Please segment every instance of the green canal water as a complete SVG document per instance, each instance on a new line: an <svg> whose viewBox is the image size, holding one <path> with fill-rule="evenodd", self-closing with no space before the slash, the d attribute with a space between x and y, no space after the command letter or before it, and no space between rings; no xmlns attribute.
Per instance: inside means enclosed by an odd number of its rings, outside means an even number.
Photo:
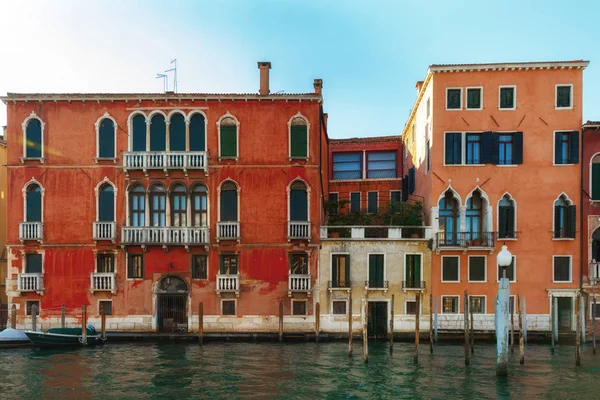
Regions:
<svg viewBox="0 0 600 400"><path fill-rule="evenodd" d="M461 398L473 399L506 398L600 399L600 354L593 356L590 347L583 348L582 367L574 366L574 346L561 346L553 356L548 346L533 345L527 346L526 363L523 367L518 362L518 350L511 358L509 378L497 379L495 375L495 347L489 344L476 346L470 367L464 366L464 348L459 345L444 344L435 347L434 354L430 356L428 345L422 345L419 366L413 364L413 346L408 343L395 343L393 356L386 343L371 343L369 364L362 363L362 344L355 343L353 357L347 356L347 343L265 343L209 343L204 345L168 343L108 344L101 348L78 349L66 351L24 349L0 350L0 399L71 398L83 399L92 398L203 398L208 399L257 398L313 398L438 399Z"/></svg>

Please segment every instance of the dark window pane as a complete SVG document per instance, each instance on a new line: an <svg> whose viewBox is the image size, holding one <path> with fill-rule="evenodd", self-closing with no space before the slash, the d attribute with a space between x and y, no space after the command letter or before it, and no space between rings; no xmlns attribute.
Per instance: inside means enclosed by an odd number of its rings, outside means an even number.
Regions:
<svg viewBox="0 0 600 400"><path fill-rule="evenodd" d="M333 180L356 179L362 179L362 170L361 153L333 153Z"/></svg>
<svg viewBox="0 0 600 400"><path fill-rule="evenodd" d="M469 281L485 281L485 264L486 257L469 257Z"/></svg>
<svg viewBox="0 0 600 400"><path fill-rule="evenodd" d="M221 151L221 157L237 157L237 126L233 125L221 125L220 129Z"/></svg>
<svg viewBox="0 0 600 400"><path fill-rule="evenodd" d="M450 165L462 164L462 134L458 132L453 132L451 133L445 133L445 164Z"/></svg>
<svg viewBox="0 0 600 400"><path fill-rule="evenodd" d="M458 272L459 264L459 257L444 257L442 260L442 281L459 281L459 270Z"/></svg>
<svg viewBox="0 0 600 400"><path fill-rule="evenodd" d="M32 158L42 158L42 139L41 122L37 119L32 119L27 123L26 134L26 144L25 157Z"/></svg>
<svg viewBox="0 0 600 400"><path fill-rule="evenodd" d="M290 274L295 275L295 274L302 275L306 275L309 273L308 260L308 254L304 253L291 253L290 256Z"/></svg>
<svg viewBox="0 0 600 400"><path fill-rule="evenodd" d="M360 192L354 192L350 194L351 199L350 210L352 212L360 212Z"/></svg>
<svg viewBox="0 0 600 400"><path fill-rule="evenodd" d="M302 316L306 315L306 301L293 301L292 304L293 304L292 311L292 315L295 315Z"/></svg>
<svg viewBox="0 0 600 400"><path fill-rule="evenodd" d="M554 281L567 281L567 282L571 280L570 265L570 257L554 257Z"/></svg>
<svg viewBox="0 0 600 400"><path fill-rule="evenodd" d="M203 115L196 113L191 117L189 125L189 133L190 151L205 151L205 119Z"/></svg>
<svg viewBox="0 0 600 400"><path fill-rule="evenodd" d="M368 286L372 288L384 288L384 258L383 254L369 254L369 282Z"/></svg>
<svg viewBox="0 0 600 400"><path fill-rule="evenodd" d="M26 211L26 221L31 222L41 222L42 212L42 205L41 189L38 185L34 184L28 187L26 197L27 204Z"/></svg>
<svg viewBox="0 0 600 400"><path fill-rule="evenodd" d="M292 189L290 195L290 221L308 221L308 198L306 189L299 190L295 189Z"/></svg>
<svg viewBox="0 0 600 400"><path fill-rule="evenodd" d="M98 145L98 150L99 152L98 157L103 158L111 158L115 157L114 150L115 152L115 135L114 124L112 120L105 118L100 124L99 130Z"/></svg>
<svg viewBox="0 0 600 400"><path fill-rule="evenodd" d="M223 254L221 257L220 274L224 274L228 275L229 274L234 275L238 274L238 259L237 255L227 254Z"/></svg>
<svg viewBox="0 0 600 400"><path fill-rule="evenodd" d="M474 134L470 133L466 135L466 158L467 156L466 163L469 164L480 164L481 162L480 158L481 148L481 134L476 133Z"/></svg>
<svg viewBox="0 0 600 400"><path fill-rule="evenodd" d="M331 273L332 281L332 287L341 288L350 287L350 259L349 255L332 255L332 269Z"/></svg>
<svg viewBox="0 0 600 400"><path fill-rule="evenodd" d="M133 254L129 256L128 271L128 278L133 279L139 279L144 277L143 255L139 254Z"/></svg>
<svg viewBox="0 0 600 400"><path fill-rule="evenodd" d="M485 297L483 296L469 296L470 309L471 309L474 314L485 314L486 312Z"/></svg>
<svg viewBox="0 0 600 400"><path fill-rule="evenodd" d="M307 157L307 126L292 125L290 131L291 129L291 152L290 157Z"/></svg>
<svg viewBox="0 0 600 400"><path fill-rule="evenodd" d="M367 178L375 179L382 178L396 178L396 152L373 152L371 153L367 153Z"/></svg>
<svg viewBox="0 0 600 400"><path fill-rule="evenodd" d="M559 86L557 87L557 91L556 106L559 107L571 107L571 87L569 86Z"/></svg>
<svg viewBox="0 0 600 400"><path fill-rule="evenodd" d="M506 268L506 278L508 278L510 282L511 281L515 281L515 271L515 256L513 256L512 259L511 264L507 267ZM503 277L503 270L504 269L499 266L498 267L498 280Z"/></svg>
<svg viewBox="0 0 600 400"><path fill-rule="evenodd" d="M332 203L337 203L334 205L332 204L328 209L328 213L331 215L338 215L339 213L339 198L338 193L329 193L328 197L328 201Z"/></svg>
<svg viewBox="0 0 600 400"><path fill-rule="evenodd" d="M462 90L460 89L447 89L447 109L460 109L461 107L461 96Z"/></svg>
<svg viewBox="0 0 600 400"><path fill-rule="evenodd" d="M514 97L514 88L500 88L500 108L506 108L510 109L511 108L515 108Z"/></svg>
<svg viewBox="0 0 600 400"><path fill-rule="evenodd" d="M235 304L235 300L223 300L222 303L222 315L236 315Z"/></svg>
<svg viewBox="0 0 600 400"><path fill-rule="evenodd" d="M97 272L100 273L113 273L114 271L114 254L109 254L99 253L97 256Z"/></svg>
<svg viewBox="0 0 600 400"><path fill-rule="evenodd" d="M467 108L470 109L477 109L481 108L481 89L477 88L469 88L471 89L467 89Z"/></svg>
<svg viewBox="0 0 600 400"><path fill-rule="evenodd" d="M40 254L26 254L26 273L42 273L42 255Z"/></svg>
<svg viewBox="0 0 600 400"><path fill-rule="evenodd" d="M114 214L114 189L110 184L105 184L100 190L98 204L99 202L99 209L98 211L99 221L110 222L115 221Z"/></svg>
<svg viewBox="0 0 600 400"><path fill-rule="evenodd" d="M378 192L368 192L368 213L377 213L378 209Z"/></svg>
<svg viewBox="0 0 600 400"><path fill-rule="evenodd" d="M170 151L186 151L186 128L185 119L182 114L177 113L173 115L170 119L169 132L170 138L169 142L170 146Z"/></svg>
<svg viewBox="0 0 600 400"><path fill-rule="evenodd" d="M104 311L104 315L112 315L112 301L100 301L99 304L99 312L100 314L103 310Z"/></svg>
<svg viewBox="0 0 600 400"><path fill-rule="evenodd" d="M591 307L592 311L591 310L592 315L590 316L593 318L600 319L600 303L598 302L594 303L591 303Z"/></svg>
<svg viewBox="0 0 600 400"><path fill-rule="evenodd" d="M406 314L409 315L416 315L417 307L416 301L406 301Z"/></svg>
<svg viewBox="0 0 600 400"><path fill-rule="evenodd" d="M338 315L345 315L346 313L346 301L333 301L333 314Z"/></svg>
<svg viewBox="0 0 600 400"><path fill-rule="evenodd" d="M40 313L40 305L39 301L27 301L26 303L27 311L27 315L32 315L32 310L35 305L36 308L36 315L39 315Z"/></svg>
<svg viewBox="0 0 600 400"><path fill-rule="evenodd" d="M237 190L222 190L220 198L220 221L238 221L238 212L237 208L238 204L237 199Z"/></svg>
<svg viewBox="0 0 600 400"><path fill-rule="evenodd" d="M192 279L207 279L207 255L192 255Z"/></svg>
<svg viewBox="0 0 600 400"><path fill-rule="evenodd" d="M442 297L442 312L445 313L458 313L459 311L459 298L454 296L450 296L446 297Z"/></svg>
<svg viewBox="0 0 600 400"><path fill-rule="evenodd" d="M151 121L150 130L150 151L166 151L166 124L164 116L159 114L157 114L152 117Z"/></svg>
<svg viewBox="0 0 600 400"><path fill-rule="evenodd" d="M391 191L390 196L391 196L390 200L393 202L401 202L402 200L402 192L400 191Z"/></svg>
<svg viewBox="0 0 600 400"><path fill-rule="evenodd" d="M132 119L133 130L132 151L146 151L146 120L143 115L137 114Z"/></svg>
<svg viewBox="0 0 600 400"><path fill-rule="evenodd" d="M514 164L513 159L513 145L514 147L513 138L513 134L498 134L498 148L499 152L498 157L498 164L503 165L509 165Z"/></svg>

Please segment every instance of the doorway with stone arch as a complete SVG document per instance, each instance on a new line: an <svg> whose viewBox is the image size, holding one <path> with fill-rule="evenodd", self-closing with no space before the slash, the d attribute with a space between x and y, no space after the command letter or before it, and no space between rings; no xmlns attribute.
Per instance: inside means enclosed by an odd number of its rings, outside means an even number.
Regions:
<svg viewBox="0 0 600 400"><path fill-rule="evenodd" d="M188 285L185 280L178 276L174 275L166 275L157 282L154 292L156 297L156 323L157 331L161 333L186 333L188 329L188 300L189 290Z"/></svg>

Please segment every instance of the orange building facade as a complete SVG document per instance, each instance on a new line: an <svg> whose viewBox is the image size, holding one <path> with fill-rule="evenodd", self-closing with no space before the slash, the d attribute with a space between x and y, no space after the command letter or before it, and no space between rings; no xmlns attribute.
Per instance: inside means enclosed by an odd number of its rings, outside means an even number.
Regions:
<svg viewBox="0 0 600 400"><path fill-rule="evenodd" d="M69 322L78 322L84 304L91 324L98 321L101 306L106 311L108 330L176 332L187 331L197 326L200 302L206 331L277 331L279 306L282 302L287 330L303 329L314 324L312 289L316 281L323 196L328 176L328 165L320 80L315 80L313 92L302 94L269 94L269 63L260 63L260 94L9 94L1 99L7 104L8 181L7 292L9 303L17 306L17 326L28 324L33 306L37 307L42 328L58 325L63 304Z"/></svg>
<svg viewBox="0 0 600 400"><path fill-rule="evenodd" d="M496 255L504 243L515 258L506 272L511 281L512 304L518 292L526 299L529 330L549 330L550 295L558 297L559 328L570 331L574 326L574 299L581 285L580 241L582 236L580 194L580 131L582 119L582 77L587 61L570 62L437 65L430 66L425 79L417 83L417 100L404 130L405 170L415 168L415 194L423 197L428 222L433 228L432 291L439 304L440 329L462 329L463 295L467 290L475 316L475 329L494 329L494 304L500 271L496 263Z"/></svg>

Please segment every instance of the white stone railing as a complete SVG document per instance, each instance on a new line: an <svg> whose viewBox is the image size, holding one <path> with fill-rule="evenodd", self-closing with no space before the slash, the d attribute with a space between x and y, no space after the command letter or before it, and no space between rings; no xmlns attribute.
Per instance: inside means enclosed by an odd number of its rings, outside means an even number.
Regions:
<svg viewBox="0 0 600 400"><path fill-rule="evenodd" d="M216 278L217 280L217 286L216 291L218 295L222 292L234 292L238 293L240 286L240 276L237 274L217 274Z"/></svg>
<svg viewBox="0 0 600 400"><path fill-rule="evenodd" d="M363 240L419 240L430 239L433 237L432 228L428 226L321 226L320 231L320 239L327 239Z"/></svg>
<svg viewBox="0 0 600 400"><path fill-rule="evenodd" d="M588 274L590 282L593 285L600 284L600 262L591 262L589 265Z"/></svg>
<svg viewBox="0 0 600 400"><path fill-rule="evenodd" d="M19 222L19 238L21 241L30 240L34 240L43 241L43 222Z"/></svg>
<svg viewBox="0 0 600 400"><path fill-rule="evenodd" d="M43 279L43 273L22 273L18 275L18 280L17 284L19 292L39 292L44 290Z"/></svg>
<svg viewBox="0 0 600 400"><path fill-rule="evenodd" d="M304 221L288 221L288 239L303 239L310 240L310 229L311 225L310 222Z"/></svg>
<svg viewBox="0 0 600 400"><path fill-rule="evenodd" d="M127 170L140 169L144 170L151 169L184 169L202 169L206 170L207 166L207 152L191 151L144 151L140 152L127 152L123 153L123 167Z"/></svg>
<svg viewBox="0 0 600 400"><path fill-rule="evenodd" d="M95 221L97 222L93 222L93 240L107 240L116 241L116 222L101 222Z"/></svg>
<svg viewBox="0 0 600 400"><path fill-rule="evenodd" d="M91 287L90 285L92 291L105 291L116 292L115 273L91 273L90 277L91 283L90 281Z"/></svg>
<svg viewBox="0 0 600 400"><path fill-rule="evenodd" d="M311 289L311 275L299 274L289 274L288 289L291 292L309 292Z"/></svg>
<svg viewBox="0 0 600 400"><path fill-rule="evenodd" d="M181 245L204 244L209 243L209 227L123 227L121 241L126 244L132 244Z"/></svg>
<svg viewBox="0 0 600 400"><path fill-rule="evenodd" d="M232 239L236 240L240 238L240 223L237 221L228 221L226 222L217 222L217 239L223 240Z"/></svg>

